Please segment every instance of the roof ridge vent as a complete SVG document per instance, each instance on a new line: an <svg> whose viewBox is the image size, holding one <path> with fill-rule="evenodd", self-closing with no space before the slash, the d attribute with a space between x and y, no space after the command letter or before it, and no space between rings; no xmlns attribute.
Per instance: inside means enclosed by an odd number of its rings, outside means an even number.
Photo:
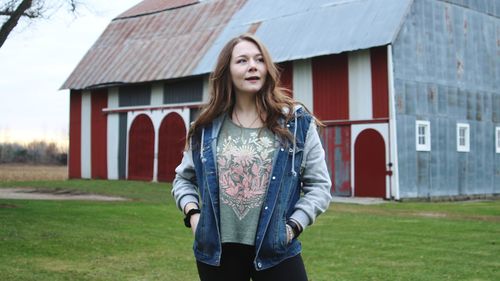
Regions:
<svg viewBox="0 0 500 281"><path fill-rule="evenodd" d="M118 16L112 20L113 21L145 16L164 12L183 8L188 6L195 5L201 2L205 2L208 0L175 0L171 1L155 0L144 0Z"/></svg>

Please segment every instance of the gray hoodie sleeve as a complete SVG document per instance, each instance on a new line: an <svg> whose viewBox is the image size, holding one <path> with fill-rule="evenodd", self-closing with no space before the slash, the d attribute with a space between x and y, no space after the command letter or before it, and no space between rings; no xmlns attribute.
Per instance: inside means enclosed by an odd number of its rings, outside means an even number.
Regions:
<svg viewBox="0 0 500 281"><path fill-rule="evenodd" d="M327 209L331 200L330 188L331 190L331 181L327 167L325 157L325 153L317 129L314 119L311 122L306 138L304 146L304 157L301 164L302 190L304 194L297 202L291 217L301 225L303 229L314 222L316 217Z"/></svg>
<svg viewBox="0 0 500 281"><path fill-rule="evenodd" d="M176 174L175 178L173 182L172 194L176 202L178 208L183 211L186 204L192 202L199 204L199 198L197 186L197 182L192 155L193 154L191 149L183 152L183 157L182 161L179 166L175 170Z"/></svg>

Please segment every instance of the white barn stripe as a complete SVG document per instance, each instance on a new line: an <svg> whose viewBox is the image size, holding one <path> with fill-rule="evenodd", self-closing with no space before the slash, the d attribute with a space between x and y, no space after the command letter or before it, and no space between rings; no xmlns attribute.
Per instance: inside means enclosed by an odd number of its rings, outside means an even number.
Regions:
<svg viewBox="0 0 500 281"><path fill-rule="evenodd" d="M313 91L312 68L310 59L301 60L293 61L293 92L294 97L297 101L301 102L313 113Z"/></svg>
<svg viewBox="0 0 500 281"><path fill-rule="evenodd" d="M369 50L362 50L349 53L348 57L349 79L349 120L368 120L373 118L372 101L372 90L371 71L370 54Z"/></svg>
<svg viewBox="0 0 500 281"><path fill-rule="evenodd" d="M83 91L82 96L81 119L81 177L87 179L91 178L91 91Z"/></svg>
<svg viewBox="0 0 500 281"><path fill-rule="evenodd" d="M202 102L208 102L210 97L209 96L209 90L210 92L209 85L209 75L205 75L203 79L203 89L202 98ZM193 120L189 120L189 122L195 121Z"/></svg>
<svg viewBox="0 0 500 281"><path fill-rule="evenodd" d="M157 82L152 84L151 101L151 105L163 105L163 83L162 83Z"/></svg>
<svg viewBox="0 0 500 281"><path fill-rule="evenodd" d="M164 115L163 111L157 112L159 111L153 111L150 117L153 121L155 133L154 138L155 139L154 144L154 153L153 176L153 182L157 182L158 166L159 137L158 132L161 121ZM155 82L152 86L151 101L151 105L163 105L163 83Z"/></svg>
<svg viewBox="0 0 500 281"><path fill-rule="evenodd" d="M118 166L118 159L119 137L119 113L108 113L107 118L107 171L108 179L119 179ZM108 107L112 108L116 108L119 106L119 102L118 95L119 91L117 87L109 88L108 95Z"/></svg>

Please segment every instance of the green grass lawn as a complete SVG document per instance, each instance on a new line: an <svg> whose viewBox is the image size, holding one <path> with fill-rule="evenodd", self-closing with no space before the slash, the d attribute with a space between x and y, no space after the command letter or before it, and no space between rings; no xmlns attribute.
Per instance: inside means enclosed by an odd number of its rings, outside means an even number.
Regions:
<svg viewBox="0 0 500 281"><path fill-rule="evenodd" d="M177 210L169 192L171 185L125 181L70 180L46 182L0 182L0 187L22 186L49 189L57 188L83 191L99 194L118 195L134 199L126 202L56 201L0 200L0 280L198 280L192 250L191 231L183 226L181 213ZM311 281L334 280L500 280L500 201L477 202L415 203L388 203L380 205L365 206L346 204L335 204L301 235L304 261Z"/></svg>

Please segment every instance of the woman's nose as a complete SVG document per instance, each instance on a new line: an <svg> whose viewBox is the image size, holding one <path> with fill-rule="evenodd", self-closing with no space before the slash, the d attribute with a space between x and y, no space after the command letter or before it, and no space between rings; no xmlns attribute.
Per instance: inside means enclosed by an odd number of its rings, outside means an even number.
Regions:
<svg viewBox="0 0 500 281"><path fill-rule="evenodd" d="M257 69L257 64L254 59L250 59L248 62L248 65L250 69Z"/></svg>
<svg viewBox="0 0 500 281"><path fill-rule="evenodd" d="M256 68L256 64L255 60L251 59L249 62L249 71L252 71L258 69Z"/></svg>

